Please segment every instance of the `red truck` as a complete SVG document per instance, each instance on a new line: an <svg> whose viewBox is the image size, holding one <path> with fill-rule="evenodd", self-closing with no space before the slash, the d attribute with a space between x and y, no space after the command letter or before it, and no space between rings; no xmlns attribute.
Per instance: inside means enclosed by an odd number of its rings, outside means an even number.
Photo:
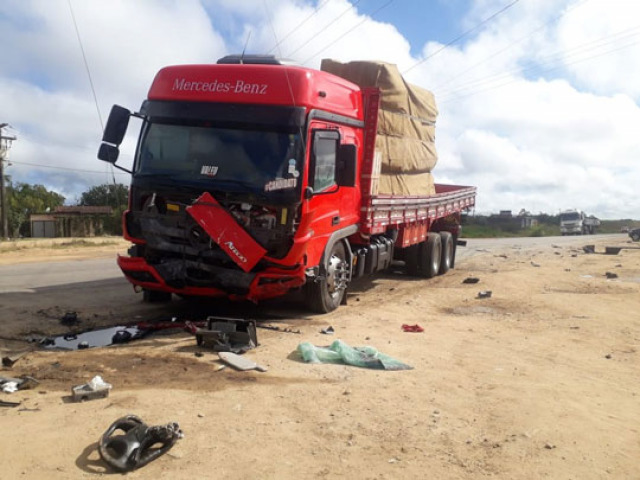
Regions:
<svg viewBox="0 0 640 480"><path fill-rule="evenodd" d="M128 209L123 216L124 237L133 244L126 256L119 256L118 265L137 291L144 291L144 301L168 301L173 293L183 296L224 296L255 301L281 296L294 289L304 288L310 309L322 313L332 311L345 301L348 284L355 278L387 269L394 258L404 260L408 274L427 277L444 273L454 265L462 211L474 206L476 187L435 184L435 195L377 195L375 148L380 91L375 88L362 88L335 75L258 56L249 58L227 57L212 65L167 66L158 72L139 113L113 105L97 157L132 174ZM132 172L115 164L131 115L143 119Z"/></svg>

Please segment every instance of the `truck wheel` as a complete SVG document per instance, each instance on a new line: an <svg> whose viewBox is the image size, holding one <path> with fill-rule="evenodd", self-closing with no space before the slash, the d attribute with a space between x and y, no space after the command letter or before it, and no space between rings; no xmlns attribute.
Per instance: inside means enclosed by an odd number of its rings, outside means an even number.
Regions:
<svg viewBox="0 0 640 480"><path fill-rule="evenodd" d="M426 241L420 244L419 267L421 276L427 278L431 278L437 275L440 269L442 250L441 238L439 233L428 233Z"/></svg>
<svg viewBox="0 0 640 480"><path fill-rule="evenodd" d="M306 284L307 303L312 310L317 313L328 313L338 308L344 297L348 281L348 265L346 259L345 248L342 241L338 241L332 248L326 267L326 275L316 281L311 281Z"/></svg>
<svg viewBox="0 0 640 480"><path fill-rule="evenodd" d="M408 275L413 276L420 276L419 263L419 258L420 246L423 244L415 244L406 248L404 257L405 265L405 269Z"/></svg>
<svg viewBox="0 0 640 480"><path fill-rule="evenodd" d="M441 259L439 271L439 274L444 274L450 270L453 266L453 263L455 247L453 242L453 238L450 232L440 232L441 246Z"/></svg>
<svg viewBox="0 0 640 480"><path fill-rule="evenodd" d="M153 290L143 289L143 302L148 303L162 303L171 301L172 293L168 292Z"/></svg>

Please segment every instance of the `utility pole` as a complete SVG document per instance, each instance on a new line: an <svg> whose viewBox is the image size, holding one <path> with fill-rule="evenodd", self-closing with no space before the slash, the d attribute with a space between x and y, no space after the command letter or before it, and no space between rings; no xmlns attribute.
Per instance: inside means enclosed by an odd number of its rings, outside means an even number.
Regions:
<svg viewBox="0 0 640 480"><path fill-rule="evenodd" d="M12 144L12 141L16 140L15 136L4 135L2 130L10 124L6 123L0 123L0 188L1 220L0 222L2 227L1 232L3 239L8 239L9 235L8 220L8 208L5 185L4 174L4 163Z"/></svg>

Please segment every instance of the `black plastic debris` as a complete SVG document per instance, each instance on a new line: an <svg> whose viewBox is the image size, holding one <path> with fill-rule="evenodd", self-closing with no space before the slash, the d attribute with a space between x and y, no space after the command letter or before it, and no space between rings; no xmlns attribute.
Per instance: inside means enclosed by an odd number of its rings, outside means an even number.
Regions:
<svg viewBox="0 0 640 480"><path fill-rule="evenodd" d="M464 279L462 283L465 284L474 284L478 283L480 279L477 277L468 277Z"/></svg>
<svg viewBox="0 0 640 480"><path fill-rule="evenodd" d="M225 352L242 353L254 348L258 345L255 320L211 316L207 318L206 324L205 328L195 328L195 332L196 342L198 346L209 348L217 352Z"/></svg>
<svg viewBox="0 0 640 480"><path fill-rule="evenodd" d="M105 432L101 437L98 446L100 457L113 469L120 472L126 472L141 468L170 450L180 438L183 438L183 433L178 424L174 422L158 426L148 426L138 417L134 415L128 415L115 421Z"/></svg>
<svg viewBox="0 0 640 480"><path fill-rule="evenodd" d="M583 248L584 253L590 254L594 254L595 252L595 245L584 245Z"/></svg>
<svg viewBox="0 0 640 480"><path fill-rule="evenodd" d="M319 331L323 334L332 335L336 332L332 326L328 326L328 327L321 329L321 331Z"/></svg>
<svg viewBox="0 0 640 480"><path fill-rule="evenodd" d="M618 274L617 274L613 272L606 272L605 275L607 279L613 279L618 278Z"/></svg>
<svg viewBox="0 0 640 480"><path fill-rule="evenodd" d="M480 299L489 298L492 296L492 291L489 290L486 290L478 292L477 297L478 298Z"/></svg>

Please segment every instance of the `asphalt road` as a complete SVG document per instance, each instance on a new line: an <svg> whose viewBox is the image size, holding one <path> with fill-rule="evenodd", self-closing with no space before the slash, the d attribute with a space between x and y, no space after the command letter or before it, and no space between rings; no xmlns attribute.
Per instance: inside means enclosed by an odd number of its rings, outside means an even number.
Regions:
<svg viewBox="0 0 640 480"><path fill-rule="evenodd" d="M118 278L123 278L114 258L96 259L55 262L46 262L0 266L0 293L21 292L27 293L39 288L104 280ZM610 239L612 245L622 244L630 240L626 234L609 234L605 235L577 236L505 238L477 239L467 239L467 246L458 248L457 259L459 260L485 252L497 251L505 248L532 249L553 245L574 245L578 247L601 240Z"/></svg>
<svg viewBox="0 0 640 480"><path fill-rule="evenodd" d="M44 262L0 266L0 293L22 292L27 293L39 288L87 282L122 277L122 274L116 263L115 258L103 258L99 259L78 260L57 262Z"/></svg>

